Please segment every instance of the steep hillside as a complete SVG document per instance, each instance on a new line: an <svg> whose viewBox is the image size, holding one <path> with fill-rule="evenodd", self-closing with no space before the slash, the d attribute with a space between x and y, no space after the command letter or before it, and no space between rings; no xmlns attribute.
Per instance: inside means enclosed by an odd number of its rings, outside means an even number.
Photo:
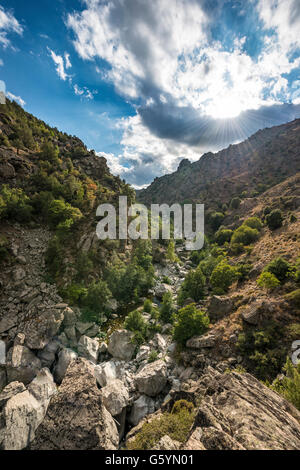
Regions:
<svg viewBox="0 0 300 470"><path fill-rule="evenodd" d="M147 204L154 203L171 203L194 202L205 203L210 209L220 207L224 204L229 204L233 197L251 197L261 193L290 176L294 175L299 170L300 154L300 119L295 121L276 127L259 131L244 142L236 145L232 145L216 154L208 153L204 155L196 162L192 163L184 159L175 173L158 178L147 188L138 192L138 200Z"/></svg>

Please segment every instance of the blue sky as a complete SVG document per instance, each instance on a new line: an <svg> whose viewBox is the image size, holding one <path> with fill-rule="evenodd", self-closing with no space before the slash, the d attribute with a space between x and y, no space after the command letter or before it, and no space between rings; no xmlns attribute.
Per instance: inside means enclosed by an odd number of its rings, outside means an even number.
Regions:
<svg viewBox="0 0 300 470"><path fill-rule="evenodd" d="M138 187L148 184L156 177L175 170L182 158L197 160L204 152L215 151L242 140L261 128L286 122L300 116L300 0L150 0L39 0L0 0L0 79L6 83L7 96L18 100L26 110L64 131L79 136L87 145L106 157L113 172Z"/></svg>

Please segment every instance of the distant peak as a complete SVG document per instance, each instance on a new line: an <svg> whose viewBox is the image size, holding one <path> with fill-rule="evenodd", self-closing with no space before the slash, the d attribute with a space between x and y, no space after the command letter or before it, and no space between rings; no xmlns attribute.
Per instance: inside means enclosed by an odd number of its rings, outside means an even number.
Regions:
<svg viewBox="0 0 300 470"><path fill-rule="evenodd" d="M180 163L178 167L178 171L182 170L182 169L191 165L191 162L187 159L183 159Z"/></svg>

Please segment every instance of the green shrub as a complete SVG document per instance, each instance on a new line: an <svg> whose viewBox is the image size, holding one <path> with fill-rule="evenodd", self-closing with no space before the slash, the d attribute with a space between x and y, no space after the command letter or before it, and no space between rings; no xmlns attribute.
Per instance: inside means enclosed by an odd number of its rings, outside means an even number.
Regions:
<svg viewBox="0 0 300 470"><path fill-rule="evenodd" d="M172 319L172 316L174 311L174 307L171 292L166 292L163 297L163 301L161 306L160 309L160 316L161 320L165 323L170 323Z"/></svg>
<svg viewBox="0 0 300 470"><path fill-rule="evenodd" d="M257 281L257 283L259 287L271 290L279 286L280 284L280 282L275 275L269 272L263 272L259 277Z"/></svg>
<svg viewBox="0 0 300 470"><path fill-rule="evenodd" d="M232 199L230 204L230 208L234 210L238 209L240 205L241 201L241 199L237 197L236 197Z"/></svg>
<svg viewBox="0 0 300 470"><path fill-rule="evenodd" d="M257 240L259 236L259 233L257 229L252 228L245 225L243 225L234 231L234 232L231 239L231 243L232 245L236 244L249 245Z"/></svg>
<svg viewBox="0 0 300 470"><path fill-rule="evenodd" d="M147 313L151 314L153 308L152 301L150 299L146 299L144 303L144 311Z"/></svg>
<svg viewBox="0 0 300 470"><path fill-rule="evenodd" d="M252 217L248 219L242 224L249 227L253 229L255 229L259 231L262 229L263 225L261 221L258 217Z"/></svg>
<svg viewBox="0 0 300 470"><path fill-rule="evenodd" d="M237 347L246 360L247 365L247 369L261 380L266 381L272 381L280 371L285 359L285 350L279 346L283 336L283 330L277 325L279 324L271 323L258 330L249 329L238 337Z"/></svg>
<svg viewBox="0 0 300 470"><path fill-rule="evenodd" d="M275 230L281 227L283 223L283 217L282 212L278 209L276 209L272 211L266 216L266 222L270 230Z"/></svg>
<svg viewBox="0 0 300 470"><path fill-rule="evenodd" d="M218 245L222 246L226 242L230 243L233 233L233 231L229 229L219 229L215 236L215 239L218 244Z"/></svg>
<svg viewBox="0 0 300 470"><path fill-rule="evenodd" d="M166 258L171 262L179 261L175 251L175 242L174 240L170 240L169 245L168 243Z"/></svg>
<svg viewBox="0 0 300 470"><path fill-rule="evenodd" d="M152 450L162 437L166 435L172 439L183 443L185 442L191 429L194 419L194 406L186 401L187 407L182 404L177 407L175 403L171 413L167 412L163 413L160 417L155 418L143 425L141 429L127 445L128 450Z"/></svg>
<svg viewBox="0 0 300 470"><path fill-rule="evenodd" d="M71 223L71 225L82 217L81 211L77 208L73 207L68 203L62 200L54 200L50 203L49 210L49 220L52 225L56 227L60 224L66 223L68 221L67 225Z"/></svg>
<svg viewBox="0 0 300 470"><path fill-rule="evenodd" d="M124 325L125 329L126 329L135 333L139 333L140 334L142 338L142 342L144 342L147 336L148 327L146 322L143 317L140 311L136 310L134 310L127 316Z"/></svg>
<svg viewBox="0 0 300 470"><path fill-rule="evenodd" d="M213 230L216 231L218 230L222 223L225 217L223 213L219 212L215 212L210 215L210 224Z"/></svg>
<svg viewBox="0 0 300 470"><path fill-rule="evenodd" d="M237 270L237 277L238 281L243 282L248 279L249 279L249 274L253 267L253 265L249 263L244 262L239 264L238 263L235 267Z"/></svg>
<svg viewBox="0 0 300 470"><path fill-rule="evenodd" d="M196 335L201 335L208 329L209 325L209 318L206 313L202 311L197 309L195 304L189 304L189 305L179 310L179 311L175 317L174 330L174 340L180 344L180 345L185 346L187 340Z"/></svg>
<svg viewBox="0 0 300 470"><path fill-rule="evenodd" d="M158 358L159 353L157 351L153 350L152 350L149 355L148 359L148 363L152 363L156 361Z"/></svg>
<svg viewBox="0 0 300 470"><path fill-rule="evenodd" d="M88 286L87 290L87 294L83 300L83 305L87 307L92 311L98 313L102 312L105 310L107 303L111 297L111 293L108 287L106 282L102 280L98 280L100 281L94 282Z"/></svg>
<svg viewBox="0 0 300 470"><path fill-rule="evenodd" d="M288 301L289 302L293 305L298 308L300 308L300 289L298 289L285 295L285 297Z"/></svg>
<svg viewBox="0 0 300 470"><path fill-rule="evenodd" d="M206 279L199 265L195 270L190 270L182 284L179 293L178 297L178 301L179 305L183 305L184 301L188 298L191 298L197 302L204 297L205 291Z"/></svg>
<svg viewBox="0 0 300 470"><path fill-rule="evenodd" d="M40 157L43 161L44 160L48 161L52 163L57 163L59 159L59 150L57 146L55 148L51 142L47 141L42 145L41 150Z"/></svg>
<svg viewBox="0 0 300 470"><path fill-rule="evenodd" d="M8 219L23 223L31 221L33 209L30 203L30 199L24 192L22 189L15 188L11 188L7 185L3 185L3 186L0 192L0 219Z"/></svg>
<svg viewBox="0 0 300 470"><path fill-rule="evenodd" d="M286 363L284 368L286 375L282 380L276 379L272 385L271 388L280 394L296 407L300 411L300 364L294 366L289 358Z"/></svg>
<svg viewBox="0 0 300 470"><path fill-rule="evenodd" d="M283 283L290 277L292 272L292 268L290 264L287 261L280 257L278 257L271 262L265 267L264 271L271 273L282 283Z"/></svg>
<svg viewBox="0 0 300 470"><path fill-rule="evenodd" d="M210 283L215 293L219 294L223 294L227 292L232 284L238 277L238 272L236 268L230 265L224 260L216 267L212 273L210 280Z"/></svg>

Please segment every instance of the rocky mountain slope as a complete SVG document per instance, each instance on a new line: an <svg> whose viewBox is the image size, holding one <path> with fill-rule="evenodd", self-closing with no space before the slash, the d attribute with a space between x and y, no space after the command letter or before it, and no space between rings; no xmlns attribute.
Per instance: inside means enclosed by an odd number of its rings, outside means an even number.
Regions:
<svg viewBox="0 0 300 470"><path fill-rule="evenodd" d="M259 131L244 142L236 145L231 145L226 149L215 154L209 153L204 155L197 161L192 163L188 160L183 160L176 172L156 179L148 188L137 192L139 201L149 204L154 203L166 203L171 204L175 203L192 202L204 203L210 208L217 208L219 204L228 204L235 197L252 197L279 183L299 171L299 151L300 119L277 127Z"/></svg>
<svg viewBox="0 0 300 470"><path fill-rule="evenodd" d="M210 202L205 247L198 252L187 252L180 241L131 242L99 241L95 234L97 204L105 202L117 203L119 194L134 200L133 189L109 173L105 160L88 151L78 139L51 128L9 101L0 111L0 448L6 450L34 449L57 450L119 449L300 449L300 370L287 361L293 351L293 341L300 340L299 267L300 182L299 167L299 122L260 132L247 142L223 152L218 163L212 155L199 162L212 174L205 177L211 182L220 172L233 181L232 189L226 194L209 187L206 194ZM186 172L187 184L196 172L188 174L193 165L183 162L176 178ZM270 188L258 186L262 166L268 173ZM244 185L246 193L236 199L238 182ZM274 149L273 160L263 154L266 148ZM279 152L278 143L289 142L284 151ZM251 161L245 174L244 162Z"/></svg>

